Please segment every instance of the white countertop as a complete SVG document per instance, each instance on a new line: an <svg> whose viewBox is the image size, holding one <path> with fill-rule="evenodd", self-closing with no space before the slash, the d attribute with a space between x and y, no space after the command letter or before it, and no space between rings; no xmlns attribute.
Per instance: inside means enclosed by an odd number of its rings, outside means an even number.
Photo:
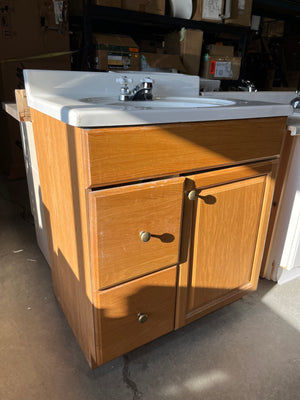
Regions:
<svg viewBox="0 0 300 400"><path fill-rule="evenodd" d="M189 122L287 116L292 114L292 107L287 104L279 104L263 101L243 99L235 99L227 105L219 104L210 97L205 105L205 98L198 96L199 88L199 77L179 74L132 72L126 72L126 75L133 79L132 85L138 84L141 78L150 76L155 81L153 92L155 100L151 102L119 102L118 97L120 90L120 84L116 83L116 79L121 74L114 73L62 71L26 70L24 72L27 100L30 107L73 126L82 127L97 127L142 125L168 123Z"/></svg>
<svg viewBox="0 0 300 400"><path fill-rule="evenodd" d="M232 100L237 99L247 101L265 101L274 103L283 104L289 105L291 100L295 98L297 95L295 91L272 91L250 92L207 92L203 93L203 98L207 98L230 99ZM300 135L300 109L293 109L291 114L288 117L287 125L292 135Z"/></svg>

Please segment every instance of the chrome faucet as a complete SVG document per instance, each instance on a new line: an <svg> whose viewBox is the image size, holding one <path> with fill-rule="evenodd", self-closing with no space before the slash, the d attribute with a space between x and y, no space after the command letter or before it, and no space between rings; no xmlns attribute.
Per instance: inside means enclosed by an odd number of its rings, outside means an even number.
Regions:
<svg viewBox="0 0 300 400"><path fill-rule="evenodd" d="M297 96L293 99L292 99L290 103L294 109L300 108L300 91L298 90L297 89L296 94Z"/></svg>
<svg viewBox="0 0 300 400"><path fill-rule="evenodd" d="M248 80L243 80L242 79L240 87L239 85L238 88L240 91L257 92L257 88L256 90L254 83Z"/></svg>
<svg viewBox="0 0 300 400"><path fill-rule="evenodd" d="M294 109L296 109L300 108L300 75L299 77L296 91L295 94L296 92L296 97L292 99L290 103Z"/></svg>
<svg viewBox="0 0 300 400"><path fill-rule="evenodd" d="M122 85L121 88L119 98L120 101L144 101L153 99L152 91L154 80L149 77L144 77L146 78L141 79L140 84L134 87L132 91L129 89L128 83L132 83L132 79L125 76L120 77L115 80Z"/></svg>

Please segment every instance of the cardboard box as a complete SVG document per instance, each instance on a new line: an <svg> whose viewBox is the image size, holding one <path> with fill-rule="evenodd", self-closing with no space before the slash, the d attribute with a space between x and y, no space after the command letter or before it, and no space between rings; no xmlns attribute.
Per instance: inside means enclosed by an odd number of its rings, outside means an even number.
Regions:
<svg viewBox="0 0 300 400"><path fill-rule="evenodd" d="M200 76L207 79L230 80L238 80L239 78L241 62L241 57L216 56L211 56L207 54L203 58L201 65L201 71Z"/></svg>
<svg viewBox="0 0 300 400"><path fill-rule="evenodd" d="M187 72L183 64L179 55L166 54L150 53L142 53L141 56L141 71L158 72L172 72L175 70L182 73L187 73Z"/></svg>
<svg viewBox="0 0 300 400"><path fill-rule="evenodd" d="M1 20L0 45L0 60L6 60L16 58L21 58L48 53L61 52L69 50L69 39L68 18L66 14L66 10L63 6L67 5L66 0L62 2L49 0L29 0L25 1L11 0L0 0L0 14Z"/></svg>
<svg viewBox="0 0 300 400"><path fill-rule="evenodd" d="M15 89L24 88L23 73L23 68L50 69L70 69L70 55L49 58L49 54L69 53L69 35L67 11L67 1L49 0L28 0L24 1L14 0L0 0L0 14L1 20L0 43L0 101L15 101ZM1 170L7 173L11 179L22 177L25 173L23 156L21 146L19 123L2 111L0 121L0 160Z"/></svg>
<svg viewBox="0 0 300 400"><path fill-rule="evenodd" d="M225 19L225 23L228 24L238 25L245 26L251 26L252 3L252 1L254 0L231 0L231 16L229 19Z"/></svg>
<svg viewBox="0 0 300 400"><path fill-rule="evenodd" d="M135 71L139 70L140 65L139 52L139 48L132 38L128 36L104 34L97 34L93 36L95 48L95 69L105 71L118 69L119 70L131 70Z"/></svg>
<svg viewBox="0 0 300 400"><path fill-rule="evenodd" d="M15 101L15 89L24 89L23 69L36 69L59 70L70 70L71 63L70 62L70 55L63 55L65 56L50 57L31 59L21 59L15 62L8 62L0 64L0 101Z"/></svg>
<svg viewBox="0 0 300 400"><path fill-rule="evenodd" d="M143 39L138 41L140 53L146 52L149 53L160 53L160 54L164 53L163 42L163 37L159 38L161 39L156 38L152 39Z"/></svg>
<svg viewBox="0 0 300 400"><path fill-rule="evenodd" d="M92 3L97 5L109 7L113 7L122 8L122 0L92 0Z"/></svg>
<svg viewBox="0 0 300 400"><path fill-rule="evenodd" d="M0 102L15 102L15 89L20 89L24 88L23 69L39 69L62 70L66 70L70 69L70 56L64 56L48 58L43 58L31 60L22 59L18 62L9 62L0 64ZM21 147L20 127L18 122L3 111L1 111L0 120L0 166L1 170L8 175L10 179L17 179L25 176L25 172L23 155Z"/></svg>
<svg viewBox="0 0 300 400"><path fill-rule="evenodd" d="M230 18L222 18L221 16L226 14L226 2L223 0L194 0L193 5L193 13L192 20L201 20L218 23L223 23L223 19L226 24L230 24L246 26L250 26L251 24L252 0L231 0Z"/></svg>
<svg viewBox="0 0 300 400"><path fill-rule="evenodd" d="M75 16L79 16L83 14L83 0L69 0L68 4L69 10L70 15ZM110 7L122 8L122 0L91 0L91 3L97 5L103 6Z"/></svg>
<svg viewBox="0 0 300 400"><path fill-rule="evenodd" d="M125 9L142 12L156 14L164 15L165 13L165 0L122 0L122 8Z"/></svg>
<svg viewBox="0 0 300 400"><path fill-rule="evenodd" d="M209 50L208 54L211 56L224 56L233 57L234 55L234 47L232 46L227 46L212 44L209 46Z"/></svg>
<svg viewBox="0 0 300 400"><path fill-rule="evenodd" d="M282 20L276 20L269 18L263 18L262 22L262 26L261 35L265 37L282 37L284 34L285 22Z"/></svg>
<svg viewBox="0 0 300 400"><path fill-rule="evenodd" d="M169 34L165 35L165 47L166 53L171 54L176 54L180 55L183 64L188 74L195 75L199 75L199 70L201 58L201 54L203 38L203 32L200 30L195 30L182 28L181 31L173 32Z"/></svg>
<svg viewBox="0 0 300 400"><path fill-rule="evenodd" d="M225 1L223 0L194 0L193 3L193 9L192 20L202 21L202 20L211 22L220 23L223 21L220 15L223 15L224 11Z"/></svg>

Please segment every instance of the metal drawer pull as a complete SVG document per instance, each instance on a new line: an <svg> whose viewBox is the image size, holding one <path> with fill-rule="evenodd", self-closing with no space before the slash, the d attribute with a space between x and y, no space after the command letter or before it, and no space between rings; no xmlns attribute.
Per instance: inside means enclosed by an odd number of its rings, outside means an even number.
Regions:
<svg viewBox="0 0 300 400"><path fill-rule="evenodd" d="M187 195L189 200L193 201L194 199L195 201L198 196L198 194L196 190L192 190L190 191L189 191Z"/></svg>
<svg viewBox="0 0 300 400"><path fill-rule="evenodd" d="M140 237L142 242L148 242L150 240L151 236L150 232L142 231L140 233Z"/></svg>
<svg viewBox="0 0 300 400"><path fill-rule="evenodd" d="M144 313L138 313L138 319L139 323L145 323L148 319L148 315Z"/></svg>
<svg viewBox="0 0 300 400"><path fill-rule="evenodd" d="M192 190L187 193L187 195L189 200L193 201L197 199L198 198L202 199L206 204L215 204L217 200L215 196L211 195L202 196L199 194L198 194L197 190Z"/></svg>

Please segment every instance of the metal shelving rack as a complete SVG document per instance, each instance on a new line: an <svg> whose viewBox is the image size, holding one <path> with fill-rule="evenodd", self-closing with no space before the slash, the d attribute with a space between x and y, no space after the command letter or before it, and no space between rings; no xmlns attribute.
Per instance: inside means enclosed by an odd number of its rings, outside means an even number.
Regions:
<svg viewBox="0 0 300 400"><path fill-rule="evenodd" d="M300 16L300 4L299 0L253 0L253 11L263 16L274 17L284 19L295 18Z"/></svg>
<svg viewBox="0 0 300 400"><path fill-rule="evenodd" d="M114 33L122 33L129 34L133 32L136 34L139 32L158 32L162 34L173 30L180 29L183 27L191 29L199 29L211 34L224 33L235 34L238 38L238 49L241 54L242 60L241 74L242 76L246 55L250 32L251 28L220 23L213 23L202 21L198 21L169 17L171 16L144 13L123 9L112 7L107 7L91 4L91 0L84 0L84 13L83 18L77 17L73 17L69 23L79 26L81 23L83 34L82 63L82 70L88 70L88 58L92 53L92 37L93 33L114 28ZM117 31L115 27L118 26Z"/></svg>

